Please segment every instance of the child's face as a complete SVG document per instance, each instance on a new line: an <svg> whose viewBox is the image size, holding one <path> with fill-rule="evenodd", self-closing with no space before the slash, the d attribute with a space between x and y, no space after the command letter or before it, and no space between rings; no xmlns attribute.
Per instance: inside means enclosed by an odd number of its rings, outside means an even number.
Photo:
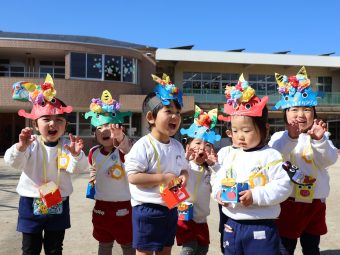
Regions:
<svg viewBox="0 0 340 255"><path fill-rule="evenodd" d="M36 120L36 124L35 129L38 130L42 137L43 141L48 142L55 142L64 134L66 126L66 120L63 116L59 115L48 115L40 117Z"/></svg>
<svg viewBox="0 0 340 255"><path fill-rule="evenodd" d="M190 143L188 149L193 151L195 154L194 162L199 165L203 164L206 160L208 155L212 152L213 148L213 146L209 143L198 138L194 138Z"/></svg>
<svg viewBox="0 0 340 255"><path fill-rule="evenodd" d="M95 134L96 139L98 143L105 147L113 147L113 141L111 132L110 128L110 124L103 124L105 125L98 126L96 127Z"/></svg>
<svg viewBox="0 0 340 255"><path fill-rule="evenodd" d="M180 110L176 108L175 104L171 101L170 105L166 106L159 110L155 119L152 116L151 111L147 116L148 122L153 125L151 131L151 132L155 138L162 142L167 142L169 141L169 137L175 135L179 128L181 121Z"/></svg>
<svg viewBox="0 0 340 255"><path fill-rule="evenodd" d="M288 123L292 123L293 121L297 121L299 126L299 129L303 131L307 131L313 124L314 118L314 111L312 107L292 107L288 109L287 109L286 113L287 121Z"/></svg>
<svg viewBox="0 0 340 255"><path fill-rule="evenodd" d="M249 149L254 148L259 145L261 141L261 137L260 133L258 129L254 124L251 118L252 117L244 116L233 116L231 120L232 134L232 138L233 144L237 147L245 149Z"/></svg>

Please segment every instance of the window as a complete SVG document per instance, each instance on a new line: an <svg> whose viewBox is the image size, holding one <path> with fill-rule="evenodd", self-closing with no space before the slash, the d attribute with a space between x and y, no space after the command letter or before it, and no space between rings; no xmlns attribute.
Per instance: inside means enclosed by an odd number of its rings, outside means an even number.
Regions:
<svg viewBox="0 0 340 255"><path fill-rule="evenodd" d="M249 83L255 90L259 95L275 94L277 90L276 88L277 88L275 77L274 75L253 74L252 74L249 74Z"/></svg>
<svg viewBox="0 0 340 255"><path fill-rule="evenodd" d="M111 81L127 82L132 83L137 83L137 59L127 57L119 56L113 56L101 54L72 53L71 54L71 78L80 78L100 80Z"/></svg>
<svg viewBox="0 0 340 255"><path fill-rule="evenodd" d="M41 61L40 62L39 73L39 77L42 78L46 77L47 72L48 73L54 78L60 78L64 79L65 77L65 62L63 61L55 61L43 60Z"/></svg>
<svg viewBox="0 0 340 255"><path fill-rule="evenodd" d="M90 119L85 119L84 114L85 116L85 112L73 112L69 114L68 115L68 123L65 135L72 133L73 135L84 136L92 136L91 132L91 128Z"/></svg>
<svg viewBox="0 0 340 255"><path fill-rule="evenodd" d="M9 59L0 59L0 76L11 77L24 77L25 75L25 68L23 62L21 65L21 61L13 61L16 62L11 64L11 63Z"/></svg>
<svg viewBox="0 0 340 255"><path fill-rule="evenodd" d="M183 88L184 92L198 94L223 94L226 86L229 85L236 85L240 74L228 73L223 73L189 72L183 72Z"/></svg>
<svg viewBox="0 0 340 255"><path fill-rule="evenodd" d="M332 77L318 77L317 79L318 91L323 92L332 92Z"/></svg>

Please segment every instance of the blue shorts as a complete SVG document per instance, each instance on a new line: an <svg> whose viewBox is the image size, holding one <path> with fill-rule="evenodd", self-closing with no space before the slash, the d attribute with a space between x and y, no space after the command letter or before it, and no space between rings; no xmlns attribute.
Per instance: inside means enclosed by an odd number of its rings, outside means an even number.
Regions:
<svg viewBox="0 0 340 255"><path fill-rule="evenodd" d="M64 230L71 227L70 223L69 204L69 198L66 198L63 202L63 210L61 214L41 215L34 215L33 210L33 198L27 197L22 197L21 195L19 202L18 216L17 231L25 233L38 233L44 230L51 231L57 231Z"/></svg>
<svg viewBox="0 0 340 255"><path fill-rule="evenodd" d="M177 207L172 209L168 209L167 207L155 204L146 203L141 205L134 206L132 209L133 235L133 248L140 250L149 251L162 251L164 247L169 247L173 246L176 233L177 222L178 218Z"/></svg>
<svg viewBox="0 0 340 255"><path fill-rule="evenodd" d="M229 218L226 223L224 230L224 240L223 238L224 253L225 255L232 254L255 254L272 255L276 255L280 254L279 250L279 246L280 242L278 231L274 220L234 220Z"/></svg>

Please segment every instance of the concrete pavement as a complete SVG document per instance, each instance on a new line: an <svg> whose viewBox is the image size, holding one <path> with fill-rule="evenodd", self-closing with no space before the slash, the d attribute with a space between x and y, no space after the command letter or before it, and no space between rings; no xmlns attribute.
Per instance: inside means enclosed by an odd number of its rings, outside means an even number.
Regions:
<svg viewBox="0 0 340 255"><path fill-rule="evenodd" d="M70 199L72 229L67 230L64 242L64 255L93 254L97 254L97 242L92 236L92 224L91 220L94 201L84 197L88 179L88 174L73 175L74 192ZM1 219L0 246L0 255L4 255L13 254L11 255L21 254L21 234L16 232L16 227L18 203L19 197L15 190L20 174L18 171L11 169L4 165L2 157L0 160L0 215ZM326 255L340 255L340 224L339 203L338 199L340 196L340 159L329 171L331 178L331 194L327 201L327 210L328 234L322 237L321 244L321 254ZM211 238L211 243L209 253L213 255L220 254L219 249L219 240L218 225L219 217L216 203L212 201L211 206L211 214L208 219ZM172 254L179 254L180 248L174 245ZM117 245L114 249L113 254L122 254L120 249ZM295 254L301 254L300 247Z"/></svg>

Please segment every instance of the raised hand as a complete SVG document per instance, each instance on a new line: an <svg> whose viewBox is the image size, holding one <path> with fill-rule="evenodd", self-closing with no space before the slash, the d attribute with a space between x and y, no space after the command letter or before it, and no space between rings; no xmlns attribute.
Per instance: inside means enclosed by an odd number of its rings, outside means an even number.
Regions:
<svg viewBox="0 0 340 255"><path fill-rule="evenodd" d="M113 138L114 142L114 144L118 143L118 146L123 140L125 135L123 131L124 131L124 127L118 124L112 124L110 125L111 137Z"/></svg>
<svg viewBox="0 0 340 255"><path fill-rule="evenodd" d="M215 152L213 148L209 151L211 152L206 152L207 156L207 157L206 161L209 166L211 166L215 164L218 160L217 154Z"/></svg>
<svg viewBox="0 0 340 255"><path fill-rule="evenodd" d="M294 139L298 138L301 132L302 132L299 127L299 124L297 119L296 119L292 121L287 124L287 128L289 137L293 139Z"/></svg>
<svg viewBox="0 0 340 255"><path fill-rule="evenodd" d="M22 129L19 135L19 141L16 145L17 150L24 152L32 143L35 139L35 137L31 135L33 135L33 129L29 127L24 127L26 128Z"/></svg>
<svg viewBox="0 0 340 255"><path fill-rule="evenodd" d="M186 148L185 156L188 161L194 160L196 157L196 153L194 149L189 147L191 146L188 144L187 143Z"/></svg>
<svg viewBox="0 0 340 255"><path fill-rule="evenodd" d="M67 150L71 153L73 157L76 157L80 155L82 148L83 150L84 144L82 138L81 140L78 136L74 137L71 133L70 135L69 133L70 143L69 145L65 144L64 147Z"/></svg>
<svg viewBox="0 0 340 255"><path fill-rule="evenodd" d="M307 132L311 137L311 138L315 140L319 140L323 138L324 134L326 131L327 126L326 123L321 120L315 119L312 128Z"/></svg>

